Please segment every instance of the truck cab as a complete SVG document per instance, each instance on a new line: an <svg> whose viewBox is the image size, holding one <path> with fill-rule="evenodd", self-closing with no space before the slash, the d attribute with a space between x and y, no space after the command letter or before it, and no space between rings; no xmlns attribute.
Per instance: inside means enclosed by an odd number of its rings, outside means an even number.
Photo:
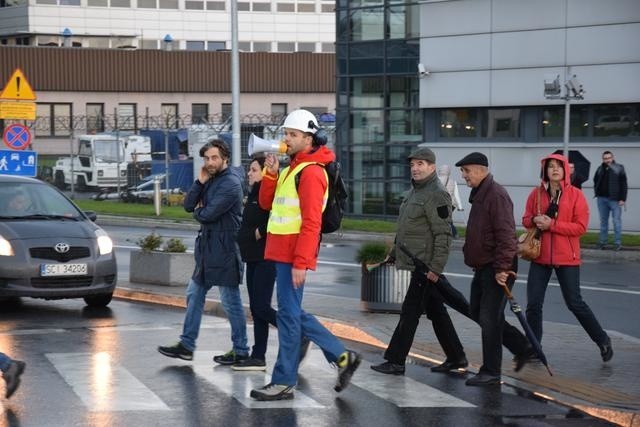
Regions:
<svg viewBox="0 0 640 427"><path fill-rule="evenodd" d="M53 169L54 184L59 188L63 189L73 181L78 190L115 188L119 186L127 187L127 167L129 163L151 160L149 138L136 135L131 135L124 137L119 137L109 134L99 134L97 135L83 135L78 137L78 151L76 156L62 158L58 159Z"/></svg>

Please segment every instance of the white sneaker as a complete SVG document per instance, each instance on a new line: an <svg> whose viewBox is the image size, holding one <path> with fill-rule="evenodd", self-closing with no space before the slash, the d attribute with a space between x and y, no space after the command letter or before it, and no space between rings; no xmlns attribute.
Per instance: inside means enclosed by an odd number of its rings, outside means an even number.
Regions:
<svg viewBox="0 0 640 427"><path fill-rule="evenodd" d="M250 396L251 397L259 401L267 401L290 400L294 398L294 394L293 392L294 386L274 384L271 383L259 389L255 389L251 391Z"/></svg>

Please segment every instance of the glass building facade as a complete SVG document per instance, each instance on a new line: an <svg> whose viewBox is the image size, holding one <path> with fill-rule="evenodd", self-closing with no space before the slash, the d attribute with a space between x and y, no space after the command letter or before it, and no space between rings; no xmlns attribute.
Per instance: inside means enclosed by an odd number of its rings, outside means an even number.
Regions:
<svg viewBox="0 0 640 427"><path fill-rule="evenodd" d="M402 193L407 190L409 174L406 158L409 153L422 139L422 113L419 107L419 84L416 70L419 57L419 16L417 3L364 0L355 1L339 0L336 4L336 25L337 97L336 104L338 157L342 163L351 193L349 212L354 215L393 217L397 215Z"/></svg>
<svg viewBox="0 0 640 427"><path fill-rule="evenodd" d="M337 65L336 140L337 152L350 191L349 214L355 216L378 217L391 219L397 217L402 195L409 187L410 173L406 156L421 142L433 144L446 159L447 149L464 146L470 152L515 147L535 151L537 146L545 150L562 146L564 127L564 105L533 105L461 106L437 108L420 108L418 64L420 60L420 4L390 0L337 0L336 5L336 59ZM599 150L614 144L640 143L640 102L635 102L572 105L570 115L570 141L585 148L595 147ZM588 88L595 93L597 88Z"/></svg>

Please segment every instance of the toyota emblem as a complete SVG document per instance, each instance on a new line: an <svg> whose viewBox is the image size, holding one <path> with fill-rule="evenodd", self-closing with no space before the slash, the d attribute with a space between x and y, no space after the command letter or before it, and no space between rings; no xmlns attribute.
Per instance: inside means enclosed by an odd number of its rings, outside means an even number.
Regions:
<svg viewBox="0 0 640 427"><path fill-rule="evenodd" d="M66 243L60 242L61 243L57 243L54 247L55 251L62 254L65 253L69 252L70 248L70 245Z"/></svg>

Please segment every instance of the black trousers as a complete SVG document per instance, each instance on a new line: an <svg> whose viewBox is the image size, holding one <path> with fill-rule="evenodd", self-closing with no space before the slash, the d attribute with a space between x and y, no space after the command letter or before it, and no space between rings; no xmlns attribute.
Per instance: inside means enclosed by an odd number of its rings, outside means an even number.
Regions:
<svg viewBox="0 0 640 427"><path fill-rule="evenodd" d="M383 357L390 362L398 364L404 364L413 342L420 316L424 313L431 320L435 334L448 360L456 361L465 357L464 350L453 324L444 304L445 300L437 287L432 283L428 282L424 276L420 278L414 273L412 273L410 284L403 303L399 322Z"/></svg>
<svg viewBox="0 0 640 427"><path fill-rule="evenodd" d="M502 347L503 343L514 355L525 355L531 348L526 336L513 326L506 322L504 312L507 300L502 287L495 281L495 270L490 264L475 270L471 285L470 308L470 317L480 325L482 332L482 341L483 363L479 371L495 376L501 376L502 354ZM509 289L513 288L514 280L507 280Z"/></svg>

